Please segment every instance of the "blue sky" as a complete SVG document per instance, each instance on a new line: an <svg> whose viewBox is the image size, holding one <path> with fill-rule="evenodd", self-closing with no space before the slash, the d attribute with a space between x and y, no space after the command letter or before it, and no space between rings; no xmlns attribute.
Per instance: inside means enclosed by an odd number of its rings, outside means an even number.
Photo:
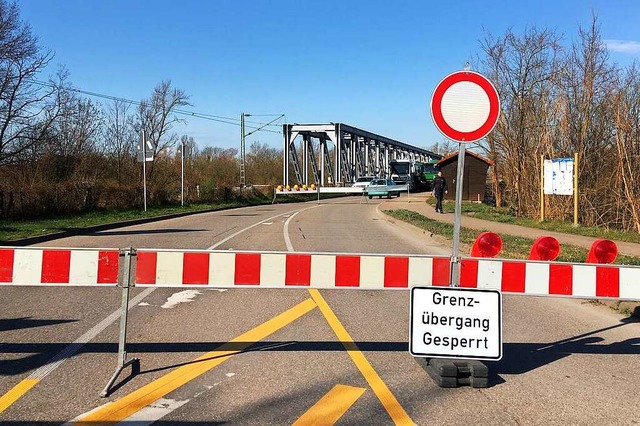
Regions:
<svg viewBox="0 0 640 426"><path fill-rule="evenodd" d="M480 54L480 42L488 33L499 37L509 28L520 34L526 27L549 28L564 36L565 47L578 36L578 26L589 27L593 13L597 14L603 39L609 41L611 61L625 66L640 58L640 0L503 1L387 1L199 0L168 1L164 0L18 0L22 19L30 24L41 45L56 54L47 72L53 75L60 64L69 70L71 83L79 89L134 100L149 97L155 85L166 79L189 95L192 106L183 109L239 120L240 114L284 114L288 123L316 123L341 122L424 148L444 140L432 122L429 105L433 91L440 80ZM178 134L193 135L199 146L239 147L240 127L189 117L186 124L175 129ZM258 132L247 138L281 148L283 138L277 133ZM246 120L263 121L274 117L251 117Z"/></svg>

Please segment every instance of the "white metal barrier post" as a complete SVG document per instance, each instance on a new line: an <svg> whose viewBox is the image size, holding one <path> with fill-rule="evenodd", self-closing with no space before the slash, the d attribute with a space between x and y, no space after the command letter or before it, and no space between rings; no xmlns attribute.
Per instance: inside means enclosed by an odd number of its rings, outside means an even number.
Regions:
<svg viewBox="0 0 640 426"><path fill-rule="evenodd" d="M132 358L127 361L126 342L129 296L130 296L130 288L133 286L131 281L133 265L132 258L136 256L137 252L134 248L121 249L119 254L120 258L124 258L124 262L120 262L123 266L120 282L122 289L122 299L118 351L118 364L115 372L99 396L103 397L107 397L111 389L121 372L130 365L132 366L131 376L136 375L139 370L139 358Z"/></svg>

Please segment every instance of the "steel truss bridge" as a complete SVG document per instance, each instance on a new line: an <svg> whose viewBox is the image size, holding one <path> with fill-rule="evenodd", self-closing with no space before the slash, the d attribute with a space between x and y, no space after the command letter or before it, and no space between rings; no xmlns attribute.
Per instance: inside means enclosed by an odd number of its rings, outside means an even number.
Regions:
<svg viewBox="0 0 640 426"><path fill-rule="evenodd" d="M389 167L390 161L396 159L407 159L424 162L441 158L439 154L341 123L330 123L326 124L283 124L284 145L283 156L283 184L288 185L291 181L290 167L292 166L297 183L307 185L314 183L324 186L343 186L354 181L361 176L374 176L386 177L390 174ZM301 136L301 153L296 146L296 139Z"/></svg>

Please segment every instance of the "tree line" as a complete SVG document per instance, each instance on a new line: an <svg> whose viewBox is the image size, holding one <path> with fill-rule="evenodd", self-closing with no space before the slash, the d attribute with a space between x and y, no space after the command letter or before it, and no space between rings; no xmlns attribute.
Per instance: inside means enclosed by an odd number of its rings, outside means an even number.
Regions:
<svg viewBox="0 0 640 426"><path fill-rule="evenodd" d="M147 199L152 206L179 202L181 197L182 153L183 148L186 202L212 202L234 198L232 190L239 182L238 150L207 147L199 150L196 141L187 135L179 137L173 129L180 121L177 109L189 105L189 97L184 91L172 87L171 81L162 81L153 90L149 97L134 103L116 99L105 102L94 101L69 84L69 73L63 68L52 78L41 77L54 55L40 47L29 25L21 21L17 4L0 0L0 219L26 219L45 216L70 214L99 209L120 209L141 207L144 200L142 169L137 153L142 133L149 142L151 161L146 163ZM254 141L246 155L248 181L276 185L280 179L280 151Z"/></svg>
<svg viewBox="0 0 640 426"><path fill-rule="evenodd" d="M563 47L561 37L552 30L530 28L520 35L510 30L500 37L488 36L481 42L482 54L478 59L479 70L495 84L501 103L501 116L495 128L481 145L486 156L493 161L492 186L497 205L507 206L517 215L538 219L540 210L541 158L549 159L578 156L579 222L584 225L640 231L640 76L637 62L625 68L610 63L607 48L602 38L596 16L587 28L579 27L577 39L568 47ZM550 218L571 221L573 214L573 200L571 196L545 196L545 206Z"/></svg>
<svg viewBox="0 0 640 426"><path fill-rule="evenodd" d="M236 148L199 147L193 137L176 135L173 127L181 121L176 110L189 105L189 96L166 81L159 82L148 98L133 103L115 99L98 103L70 85L68 72L62 68L52 79L41 78L54 55L40 47L29 26L20 20L18 5L0 0L0 218L21 219L94 210L141 207L143 203L142 168L136 157L141 133L151 142L153 162L147 163L148 202L153 206L181 201L181 155L184 148L186 202L213 202L236 197L233 189L239 185L240 162ZM640 231L640 75L637 63L624 68L611 63L595 16L587 28L578 27L578 38L566 48L560 35L549 29L528 28L519 34L510 29L500 36L488 35L481 41L475 68L493 82L499 94L502 112L496 128L478 146L492 163L490 185L497 205L509 208L517 216L539 218L541 159L579 156L579 217L580 224ZM282 151L254 141L246 155L246 182L268 185L282 184ZM572 221L573 203L571 196L545 196L547 218ZM444 154L453 146L444 140L428 149Z"/></svg>

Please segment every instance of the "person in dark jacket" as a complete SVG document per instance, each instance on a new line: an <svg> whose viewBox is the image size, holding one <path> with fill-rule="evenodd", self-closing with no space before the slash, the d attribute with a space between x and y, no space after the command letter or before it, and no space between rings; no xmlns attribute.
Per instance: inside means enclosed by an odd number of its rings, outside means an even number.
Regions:
<svg viewBox="0 0 640 426"><path fill-rule="evenodd" d="M436 198L436 204L435 208L436 212L444 213L442 206L442 202L444 195L448 193L448 188L446 180L442 175L442 171L438 171L437 175L433 181L432 193Z"/></svg>

